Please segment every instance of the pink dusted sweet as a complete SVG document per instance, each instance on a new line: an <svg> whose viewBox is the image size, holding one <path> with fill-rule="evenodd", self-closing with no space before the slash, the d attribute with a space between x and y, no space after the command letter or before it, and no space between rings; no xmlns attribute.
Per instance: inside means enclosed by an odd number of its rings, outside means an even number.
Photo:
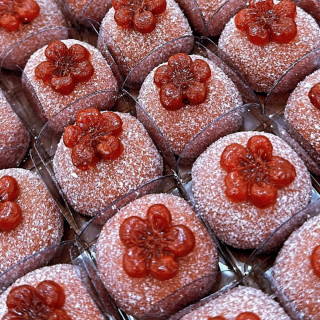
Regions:
<svg viewBox="0 0 320 320"><path fill-rule="evenodd" d="M56 319L73 320L91 319L94 320L103 320L104 318L88 293L78 277L74 266L65 264L59 264L41 268L33 271L20 278L0 296L0 315L1 319L7 319L5 316L9 310L14 314L10 316L20 317L21 309L27 311L34 316L27 319L48 319L48 316L44 317L42 313L46 311L51 313L54 312L51 316ZM46 299L44 302L39 299L39 293L30 297L29 292L33 292L36 290L44 295L49 295L49 299ZM20 289L22 285L22 295L15 291ZM27 299L36 299L37 303L32 304L32 300ZM9 295L9 304L10 310L6 303ZM53 295L50 294L50 288L53 288ZM13 299L17 296L24 298L17 299ZM19 301L23 305L19 309ZM59 296L54 294L59 291Z"/></svg>
<svg viewBox="0 0 320 320"><path fill-rule="evenodd" d="M67 40L53 42L34 53L29 60L24 70L22 81L23 88L32 106L40 119L45 123L67 106L76 101L73 107L64 110L62 114L54 119L50 124L58 127L62 127L74 120L75 114L79 110L93 106L101 110L107 109L111 109L115 102L116 98L115 92L118 90L118 84L108 64L99 51L89 44L72 39Z"/></svg>
<svg viewBox="0 0 320 320"><path fill-rule="evenodd" d="M197 0L196 2L192 0L177 0L178 3L187 17L190 23L194 29L198 32L203 35L210 36L215 36L219 35L227 22L242 8L246 5L246 1L242 0L235 1L219 0Z"/></svg>
<svg viewBox="0 0 320 320"><path fill-rule="evenodd" d="M162 159L147 132L140 122L134 117L129 114L121 113L105 112L100 115L97 109L88 109L78 112L75 126L68 126L57 148L53 161L54 172L66 198L71 206L77 211L85 215L94 216L105 207L123 195L149 181L162 175L163 166ZM112 155L111 150L116 151L118 146L120 151L116 153L116 159ZM89 129L88 133L80 127ZM118 124L123 125L117 129Z"/></svg>
<svg viewBox="0 0 320 320"><path fill-rule="evenodd" d="M98 270L102 280L117 305L127 313L139 318L145 314L160 301L177 290L193 281L218 271L218 260L217 249L209 234L197 215L187 202L181 198L168 194L149 194L132 202L123 208L105 224L100 234L97 244L97 256ZM176 304L186 305L195 299L204 296L213 285L214 278L206 279L206 284L202 289L195 283L175 296L174 301L168 301L168 307ZM167 314L166 305L163 312ZM150 315L150 319L154 317Z"/></svg>
<svg viewBox="0 0 320 320"><path fill-rule="evenodd" d="M0 9L1 22L0 27L0 57L1 67L9 69L16 69L17 66L23 68L32 53L49 43L56 40L68 38L68 32L63 14L58 7L55 1L51 0L25 0L21 1L13 0L9 0L2 3ZM5 28L6 24L11 28Z"/></svg>
<svg viewBox="0 0 320 320"><path fill-rule="evenodd" d="M280 138L272 134L248 131L235 133L222 138L210 146L195 162L192 169L192 187L195 199L201 213L211 226L218 238L235 248L250 249L255 248L279 226L297 212L306 206L311 201L312 187L309 173L303 162L293 150Z"/></svg>
<svg viewBox="0 0 320 320"><path fill-rule="evenodd" d="M192 31L186 18L176 2L172 0L151 0L147 6L148 1L140 0L132 3L128 0L122 1L115 1L103 20L100 29L98 41L98 48L103 53L107 50L111 53L117 64L124 78L145 58L147 59L135 70L135 74L131 76L130 80L134 85L141 84L146 76L154 67L167 60L169 56L179 52L190 52L193 46ZM134 18L128 13L128 16L124 15L123 21L118 25L115 19L120 20L122 9L123 12L143 12L147 18L144 18L141 14L141 28L138 23L135 27L135 19L139 22L138 15ZM153 51L159 48L167 42L171 42L162 48L153 55L149 56ZM189 36L176 41L175 39L185 36ZM144 23L143 19L144 19L149 23ZM131 3L133 7L130 9Z"/></svg>
<svg viewBox="0 0 320 320"><path fill-rule="evenodd" d="M103 18L112 5L112 0L67 0L67 2L73 14L78 22L83 23L85 22L85 19L92 19L100 23Z"/></svg>
<svg viewBox="0 0 320 320"><path fill-rule="evenodd" d="M5 169L0 171L0 187L1 191L0 216L0 274L24 258L46 247L60 242L63 232L63 220L60 212L51 197L45 185L37 175L27 170L15 168L10 169Z"/></svg>
<svg viewBox="0 0 320 320"><path fill-rule="evenodd" d="M279 305L279 304L268 295L257 289L250 287L239 286L239 287L234 288L207 303L182 317L181 320L191 320L195 319L200 320L269 320L289 320L290 318Z"/></svg>
<svg viewBox="0 0 320 320"><path fill-rule="evenodd" d="M222 70L210 60L197 55L189 55L179 53L170 57L168 63L163 64L156 68L148 75L140 89L138 98L138 102L146 111L161 131L175 154L179 155L192 138L209 124L216 119L232 109L242 104L242 99L238 90L234 84ZM166 98L166 92L169 82L177 94L174 94L169 90ZM180 98L173 101L170 97L179 96ZM195 91L198 87L202 90ZM191 92L197 92L196 96ZM202 99L198 101L200 94ZM137 110L139 119L139 108ZM168 105L170 102L172 106Z"/></svg>
<svg viewBox="0 0 320 320"><path fill-rule="evenodd" d="M12 109L8 102L0 90L0 169L14 167L18 166L23 159L27 152L29 147L30 141L30 137L29 133L15 113Z"/></svg>
<svg viewBox="0 0 320 320"><path fill-rule="evenodd" d="M319 247L320 243L319 239L320 233L320 217L317 216L304 223L300 228L293 232L287 240L279 253L274 265L273 274L273 278L280 289L293 304L294 306L306 320L313 320L318 318L320 311L320 303L318 298L320 293L319 260L320 262Z"/></svg>
<svg viewBox="0 0 320 320"><path fill-rule="evenodd" d="M254 25L251 29L248 27L250 20L246 20L245 11L241 11L228 22L219 39L219 48L223 50L230 58L235 65L243 74L255 91L262 92L268 92L277 79L295 62L306 54L320 45L320 29L317 23L312 16L308 14L300 8L295 6L292 1L287 0L277 1L267 0L260 1L255 0L251 0L250 3L254 4L258 3L256 11L250 16L259 18L255 19L259 25L259 32L254 32ZM287 27L277 30L278 26L281 25L282 18ZM269 15L270 11L270 19L263 20L263 15ZM285 34L290 36L289 41L285 40ZM247 33L252 29L252 33L249 37ZM265 24L259 21L267 21ZM249 8L243 10L254 10ZM248 21L247 25L244 21ZM260 31L260 36L257 35Z"/></svg>
<svg viewBox="0 0 320 320"><path fill-rule="evenodd" d="M320 154L320 140L319 136L320 130L319 124L320 118L320 111L319 107L320 97L319 85L320 81L320 70L319 69L301 81L290 95L286 105L284 114L285 118L313 147ZM315 98L312 101L311 95Z"/></svg>

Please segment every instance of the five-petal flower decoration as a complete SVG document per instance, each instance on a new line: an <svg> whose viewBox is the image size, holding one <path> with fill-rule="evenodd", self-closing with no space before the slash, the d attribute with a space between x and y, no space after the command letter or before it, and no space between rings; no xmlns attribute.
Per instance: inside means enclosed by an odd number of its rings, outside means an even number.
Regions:
<svg viewBox="0 0 320 320"><path fill-rule="evenodd" d="M1 320L17 320L21 319L38 320L47 320L52 319L67 320L71 320L71 317L62 309L65 303L65 295L64 290L60 285L53 281L49 280L41 281L36 287L29 285L23 285L15 287L10 291L6 302L8 311Z"/></svg>
<svg viewBox="0 0 320 320"><path fill-rule="evenodd" d="M310 260L311 266L313 270L314 274L320 278L320 245L319 245L314 248L310 257Z"/></svg>
<svg viewBox="0 0 320 320"><path fill-rule="evenodd" d="M113 7L115 11L114 18L117 25L127 29L134 29L142 33L151 33L155 29L156 25L156 16L161 14L165 12L166 8L166 0L113 0Z"/></svg>
<svg viewBox="0 0 320 320"><path fill-rule="evenodd" d="M71 158L74 165L81 170L93 169L100 159L109 160L113 160L119 157L123 151L123 146L119 138L119 137L122 132L122 120L116 113L110 112L106 112L100 113L99 109L92 108L79 111L76 117L76 125L71 125L66 127L63 137L63 141L66 147L72 148Z"/></svg>
<svg viewBox="0 0 320 320"><path fill-rule="evenodd" d="M228 173L225 179L226 195L231 201L236 202L248 201L258 208L265 208L275 204L277 199L277 189L285 187L295 180L296 174L295 168L290 162L283 158L278 156L272 156L273 148L271 141L267 137L260 135L256 135L249 139L246 147L234 142L225 148L221 156L220 162L222 169L226 170Z"/></svg>
<svg viewBox="0 0 320 320"><path fill-rule="evenodd" d="M32 0L2 0L0 3L0 27L4 27L6 31L14 31L19 30L23 23L28 23L35 19L39 14L40 8L36 1Z"/></svg>
<svg viewBox="0 0 320 320"><path fill-rule="evenodd" d="M167 65L163 65L156 69L154 76L154 82L160 89L160 101L164 108L171 110L177 110L188 104L193 105L197 105L205 101L207 94L207 87L206 82L211 78L211 71L208 63L203 60L199 59L192 61L191 57L184 53L180 53L170 57Z"/></svg>
<svg viewBox="0 0 320 320"><path fill-rule="evenodd" d="M193 233L187 226L181 225L172 225L172 217L168 208L162 204L156 204L148 207L146 219L143 219L137 216L132 216L124 220L119 231L120 239L125 246L126 250L123 256L123 267L125 271L129 276L138 278L147 276L149 273L155 278L162 281L173 278L178 272L179 268L179 262L176 258L186 256L191 253L195 245L195 238Z"/></svg>
<svg viewBox="0 0 320 320"><path fill-rule="evenodd" d="M252 43L258 45L265 45L269 43L269 41L273 41L277 43L289 43L297 35L297 27L295 22L296 10L296 4L290 0L281 0L276 6L272 0L250 0L247 8L241 10L235 17L235 24L238 29L246 33L248 40Z"/></svg>
<svg viewBox="0 0 320 320"><path fill-rule="evenodd" d="M60 94L67 95L73 91L77 83L87 82L92 76L94 72L94 68L89 60L90 56L90 52L86 48L79 44L74 44L68 49L64 43L60 41L54 41L47 46L45 53L47 60L42 62L36 67L35 72L36 77L43 80L45 83L49 83L52 89Z"/></svg>
<svg viewBox="0 0 320 320"><path fill-rule="evenodd" d="M320 109L320 82L318 82L311 88L308 94L310 101L317 109Z"/></svg>
<svg viewBox="0 0 320 320"><path fill-rule="evenodd" d="M18 183L14 177L8 176L3 176L0 180L0 231L10 231L14 229L19 225L22 220L22 212L20 206L14 201L18 198L20 190L19 189Z"/></svg>

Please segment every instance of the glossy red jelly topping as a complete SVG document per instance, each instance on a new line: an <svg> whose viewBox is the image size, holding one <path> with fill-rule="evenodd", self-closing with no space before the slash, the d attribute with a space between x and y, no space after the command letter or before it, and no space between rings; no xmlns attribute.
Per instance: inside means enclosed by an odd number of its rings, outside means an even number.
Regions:
<svg viewBox="0 0 320 320"><path fill-rule="evenodd" d="M222 316L217 316L213 317L208 317L208 320L226 320L226 318Z"/></svg>
<svg viewBox="0 0 320 320"><path fill-rule="evenodd" d="M260 317L254 313L252 312L244 312L240 314L234 319L237 320L260 320Z"/></svg>
<svg viewBox="0 0 320 320"><path fill-rule="evenodd" d="M14 201L18 198L19 194L19 188L18 183L14 177L8 176L3 176L0 180L0 231L10 231L14 229L19 225L22 220L22 214L20 206Z"/></svg>
<svg viewBox="0 0 320 320"><path fill-rule="evenodd" d="M310 257L311 266L315 275L319 277L320 277L320 245L315 247Z"/></svg>
<svg viewBox="0 0 320 320"><path fill-rule="evenodd" d="M173 278L178 272L179 268L179 262L177 258L187 256L193 249L195 245L195 238L193 232L187 227L183 225L172 225L172 217L170 212L166 206L162 204L155 204L148 208L146 219L143 219L137 216L133 216L126 219L122 224L119 231L120 239L127 249L123 257L123 267L125 271L129 276L138 278L147 276L149 273L155 278L162 281Z"/></svg>
<svg viewBox="0 0 320 320"><path fill-rule="evenodd" d="M310 101L317 109L320 109L320 82L316 84L310 89L310 90L308 94Z"/></svg>
<svg viewBox="0 0 320 320"><path fill-rule="evenodd" d="M10 291L6 302L8 310L7 314L1 320L17 320L21 319L36 320L71 320L67 313L62 309L65 302L65 296L64 289L54 281L47 280L38 284L36 288L30 285L23 285L15 287Z"/></svg>
<svg viewBox="0 0 320 320"><path fill-rule="evenodd" d="M165 108L169 110L177 110L188 104L193 105L197 105L205 101L207 94L207 87L206 83L211 76L211 71L209 65L204 61L197 58L194 62L187 54L181 53L169 57L168 65L163 65L156 69L154 76L154 82L160 89L160 101Z"/></svg>
<svg viewBox="0 0 320 320"><path fill-rule="evenodd" d="M248 40L255 45L265 45L269 43L269 41L273 41L277 43L290 43L297 33L297 27L295 21L296 11L296 7L295 3L289 0L281 0L276 6L272 0L250 0L247 8L241 10L235 17L235 24L238 29L246 33Z"/></svg>
<svg viewBox="0 0 320 320"><path fill-rule="evenodd" d="M73 91L77 83L80 83L88 81L94 73L94 69L89 60L90 54L88 50L81 45L77 44L72 45L69 49L67 47L62 41L54 41L47 46L45 53L47 60L42 62L36 67L35 72L36 77L43 80L45 83L49 83L52 89L60 94L67 95Z"/></svg>
<svg viewBox="0 0 320 320"><path fill-rule="evenodd" d="M265 208L275 204L277 199L277 189L287 186L294 181L296 174L295 168L290 162L283 158L278 156L272 156L273 148L271 141L267 137L260 135L256 135L249 139L246 147L234 142L225 148L221 156L220 163L222 168L228 172L225 181L226 190L225 191L226 195L231 201L236 202L248 201L258 208Z"/></svg>
<svg viewBox="0 0 320 320"><path fill-rule="evenodd" d="M122 132L122 120L118 115L112 112L108 112L100 113L100 111L94 108L79 111L76 117L76 125L71 125L66 127L64 132L63 139L65 146L72 149L72 153L71 155L73 164L81 170L88 170L94 168L100 159L109 160L113 160L119 158L123 151L123 146L119 138L119 137Z"/></svg>
<svg viewBox="0 0 320 320"><path fill-rule="evenodd" d="M142 33L151 33L155 29L156 25L156 16L161 14L165 12L166 8L166 0L113 0L113 5L115 12L114 18L118 26L128 29L134 29Z"/></svg>
<svg viewBox="0 0 320 320"><path fill-rule="evenodd" d="M23 23L28 23L35 19L39 14L40 8L36 1L32 0L2 0L0 3L0 27L4 27L6 31L15 31L21 28Z"/></svg>

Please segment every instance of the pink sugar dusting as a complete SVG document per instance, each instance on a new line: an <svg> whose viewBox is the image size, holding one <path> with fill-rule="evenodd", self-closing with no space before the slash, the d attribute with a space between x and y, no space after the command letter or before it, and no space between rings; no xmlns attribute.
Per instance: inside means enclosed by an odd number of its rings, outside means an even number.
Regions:
<svg viewBox="0 0 320 320"><path fill-rule="evenodd" d="M155 29L150 33L144 34L132 29L125 29L118 26L114 20L114 7L110 9L103 20L100 30L98 42L98 48L102 53L106 50L105 46L107 46L117 63L123 75L127 76L131 70L149 54L167 42L180 37L187 36L192 36L192 32L188 22L178 5L174 0L167 0L167 8L164 13L156 17L157 24ZM185 38L167 45L153 56L148 58L136 71L137 73L131 80L135 82L142 82L145 76L144 69L151 71L157 65L167 60L169 56L179 52L189 52L193 46L193 38Z"/></svg>
<svg viewBox="0 0 320 320"><path fill-rule="evenodd" d="M257 247L273 230L279 226L294 214L303 208L311 201L312 187L309 173L303 162L293 150L281 139L274 135L260 132L239 132L222 138L210 146L195 162L192 169L192 186L195 199L198 207L201 213L211 226L218 238L230 245L237 248L250 249ZM220 166L220 158L224 148L232 143L238 143L246 146L248 140L252 135L266 135L270 140L273 146L273 155L282 157L292 163L296 170L296 179L288 186L278 190L277 204L264 209L260 209L247 202L233 203L225 195L225 185L224 181L227 174Z"/></svg>
<svg viewBox="0 0 320 320"><path fill-rule="evenodd" d="M278 256L274 265L273 274L274 279L283 292L300 312L304 319L309 320L318 319L320 312L320 303L319 299L320 291L320 279L314 273L310 261L310 257L314 248L320 244L320 216L317 216L304 223L298 230L294 231L285 243Z"/></svg>
<svg viewBox="0 0 320 320"><path fill-rule="evenodd" d="M221 69L208 59L199 56L193 55L191 57L193 61L197 59L204 60L209 64L211 72L211 77L207 82L208 92L206 100L201 104L194 106L187 106L175 111L169 111L162 106L159 96L160 89L154 84L154 77L155 69L151 72L145 80L139 92L138 101L151 117L162 132L175 154L180 154L184 148L191 139L206 126L217 118L233 108L242 105L242 99L239 92L234 84Z"/></svg>
<svg viewBox="0 0 320 320"><path fill-rule="evenodd" d="M149 181L150 180L161 176L163 167L162 160L150 137L140 122L130 114L118 113L123 122L123 130L120 139L124 147L124 151L118 159L111 161L105 161L101 160L94 169L86 171L82 171L78 169L72 164L71 155L71 149L68 149L61 140L58 146L53 162L56 177L68 201L74 209L83 214L93 216L119 197Z"/></svg>
<svg viewBox="0 0 320 320"><path fill-rule="evenodd" d="M0 91L0 169L8 168L17 166L23 159L28 149L30 141L30 136L27 130L22 123L10 106L8 102L5 98L2 92ZM1 150L2 149L6 149L9 148L12 150Z"/></svg>
<svg viewBox="0 0 320 320"><path fill-rule="evenodd" d="M36 286L41 282L45 280L50 280L54 281L63 287L66 297L65 303L63 308L73 320L81 320L85 319L96 320L103 320L104 318L101 314L79 279L72 265L61 264L51 266L42 268L31 272L19 279L0 296L0 318L2 318L7 311L6 300L11 288L25 284Z"/></svg>
<svg viewBox="0 0 320 320"><path fill-rule="evenodd" d="M112 1L110 0L67 0L68 5L69 5L72 12L77 20L81 22L83 19L87 19L89 18L94 20L98 22L102 22L101 21L107 12L111 7L112 5Z"/></svg>
<svg viewBox="0 0 320 320"><path fill-rule="evenodd" d="M217 250L213 241L210 237L204 226L188 203L181 198L167 194L150 194L134 201L120 210L117 214L106 223L101 232L97 245L97 257L99 273L103 281L109 292L115 300L118 306L128 313L138 317L144 315L151 307L171 293L186 284L201 277L217 271ZM157 280L150 275L145 278L132 278L127 275L123 269L122 264L122 259L125 248L120 239L119 234L119 230L120 226L125 219L131 216L138 216L145 219L147 210L152 204L163 204L167 206L172 215L172 224L182 224L190 228L194 233L196 240L196 244L194 250L188 255L179 259L179 272L174 278L164 281ZM186 301L190 301L200 288L195 286L183 297Z"/></svg>
<svg viewBox="0 0 320 320"><path fill-rule="evenodd" d="M296 130L300 132L309 143L315 148L318 153L320 152L320 110L315 107L311 102L308 96L308 94L311 88L320 81L320 70L318 70L313 73L300 82L296 88L291 94L287 102L284 114L286 120L295 127Z"/></svg>
<svg viewBox="0 0 320 320"><path fill-rule="evenodd" d="M13 169L0 170L0 176L9 175L13 177L18 181L20 192L18 199L16 201L19 205L22 211L23 220L14 230L7 232L0 232L0 274L22 259L40 250L41 249L59 242L63 233L63 220L61 215L43 183L37 175L27 170L15 168Z"/></svg>
<svg viewBox="0 0 320 320"><path fill-rule="evenodd" d="M66 124L66 118L72 118L77 110L86 108L95 107L101 110L107 109L111 109L115 102L114 91L118 90L118 86L115 78L109 66L99 51L89 44L72 39L62 41L69 48L74 44L79 44L85 47L91 54L89 60L94 68L94 72L89 81L81 83L77 83L73 92L68 95L63 95L53 90L48 83L44 83L43 81L35 76L35 68L43 61L47 60L44 53L46 48L45 46L33 54L26 65L22 79L22 84L27 96L40 119L44 122L51 118L68 105L77 100L82 98L87 95L102 90L106 90L111 92L101 92L89 98L79 102L69 113L65 111L62 117L55 120L57 126Z"/></svg>
<svg viewBox="0 0 320 320"><path fill-rule="evenodd" d="M37 2L40 7L40 12L37 18L31 22L23 25L18 31L12 32L7 32L4 28L0 28L0 60L2 63L2 67L9 69L14 69L16 65L17 65L23 68L25 64L31 55L31 54L45 45L55 40L64 39L68 38L68 34L64 17L54 0L37 0ZM48 30L55 27L57 28L53 30Z"/></svg>
<svg viewBox="0 0 320 320"><path fill-rule="evenodd" d="M290 65L306 54L320 45L320 29L313 17L297 7L297 15L295 20L297 25L297 36L288 44L279 44L272 42L264 46L258 46L253 44L248 41L245 34L236 28L233 18L228 22L219 39L219 46L230 58L236 66L243 74L255 91L262 92L268 92L277 79L281 76Z"/></svg>
<svg viewBox="0 0 320 320"><path fill-rule="evenodd" d="M289 320L290 318L279 305L279 304L269 296L256 288L239 286L211 301L205 305L188 314L181 318L181 320L207 320L209 317L222 316L228 319L235 319L237 315L243 312L252 312L259 316L261 320Z"/></svg>

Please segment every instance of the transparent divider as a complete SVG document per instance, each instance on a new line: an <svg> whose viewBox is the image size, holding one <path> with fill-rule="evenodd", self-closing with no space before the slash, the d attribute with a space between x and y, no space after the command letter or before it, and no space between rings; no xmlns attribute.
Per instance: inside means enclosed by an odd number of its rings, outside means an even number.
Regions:
<svg viewBox="0 0 320 320"><path fill-rule="evenodd" d="M280 113L284 110L287 100L290 94L300 81L320 67L320 46L305 55L291 65L276 81L270 90L267 94L264 105L265 107L274 111Z"/></svg>

